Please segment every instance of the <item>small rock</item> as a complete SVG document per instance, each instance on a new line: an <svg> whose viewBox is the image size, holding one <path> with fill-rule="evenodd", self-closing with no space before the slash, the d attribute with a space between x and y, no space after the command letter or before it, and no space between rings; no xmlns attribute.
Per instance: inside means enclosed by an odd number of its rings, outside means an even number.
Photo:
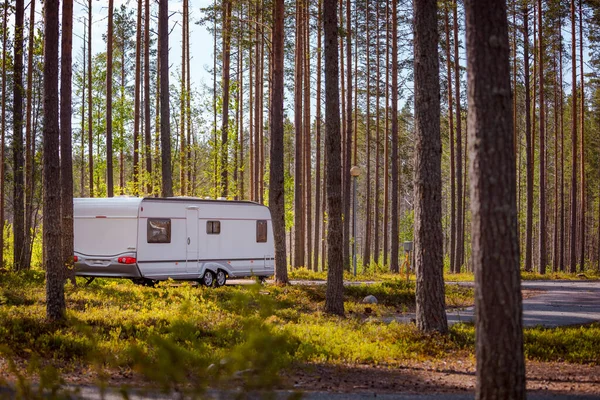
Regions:
<svg viewBox="0 0 600 400"><path fill-rule="evenodd" d="M377 304L378 302L377 298L376 297L372 295L368 295L363 299L362 303L367 304Z"/></svg>
<svg viewBox="0 0 600 400"><path fill-rule="evenodd" d="M364 309L365 314L370 314L372 311L373 310L369 307L365 307L365 311Z"/></svg>

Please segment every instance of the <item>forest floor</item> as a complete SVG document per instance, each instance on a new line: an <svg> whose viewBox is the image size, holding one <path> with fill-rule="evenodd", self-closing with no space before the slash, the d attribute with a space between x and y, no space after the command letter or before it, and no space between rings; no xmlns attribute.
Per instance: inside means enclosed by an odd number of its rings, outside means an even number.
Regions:
<svg viewBox="0 0 600 400"><path fill-rule="evenodd" d="M195 393L209 387L219 390L279 389L307 392L384 394L471 393L475 384L474 328L472 324L460 323L451 326L449 335L423 335L410 323L397 322L414 312L414 283L395 278L377 281L367 285L357 282L345 289L346 318L326 316L322 311L325 294L325 285L296 285L285 287L270 285L236 285L215 289L166 282L155 288L140 287L121 280L97 280L89 286L66 287L68 319L64 324L48 324L44 318L44 280L41 271L18 275L0 273L0 383L24 390L33 386L48 389L97 385L174 390ZM531 327L524 330L525 350L529 390L550 393L600 395L600 322L553 328ZM474 295L471 285L447 284L445 302L455 310L472 307ZM552 293L545 282L532 282L522 291L526 303ZM587 284L555 283L554 287L562 290ZM362 298L374 294L379 304L362 304ZM572 300L575 295L561 292L563 297ZM600 282L588 284L600 289Z"/></svg>

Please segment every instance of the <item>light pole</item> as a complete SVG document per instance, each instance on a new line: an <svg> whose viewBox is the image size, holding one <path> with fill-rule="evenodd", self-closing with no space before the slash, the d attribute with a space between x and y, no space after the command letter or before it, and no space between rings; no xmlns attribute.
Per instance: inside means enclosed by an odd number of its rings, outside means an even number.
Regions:
<svg viewBox="0 0 600 400"><path fill-rule="evenodd" d="M357 262L356 239L356 219L357 197L356 193L357 189L357 179L361 172L359 167L355 165L350 170L350 174L353 178L353 230L352 234L353 238L353 272L355 277L357 273Z"/></svg>

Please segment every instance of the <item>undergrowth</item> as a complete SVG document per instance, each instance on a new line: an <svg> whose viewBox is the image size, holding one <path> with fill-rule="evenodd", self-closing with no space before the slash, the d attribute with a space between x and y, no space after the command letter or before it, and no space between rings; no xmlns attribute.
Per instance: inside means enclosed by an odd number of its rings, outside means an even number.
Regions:
<svg viewBox="0 0 600 400"><path fill-rule="evenodd" d="M38 384L52 390L62 385L62 375L82 368L92 371L102 382L117 371L130 371L159 386L162 390L199 393L208 385L229 387L233 384L248 389L272 388L279 383L280 371L299 363L345 364L350 363L396 365L405 360L441 359L474 354L474 328L469 325L454 325L447 336L421 334L413 324L396 322L397 317L414 310L414 282L407 282L397 277L368 285L353 285L345 288L346 319L323 314L326 285L300 285L280 287L271 285L228 286L216 289L195 286L189 283L164 282L153 288L132 285L129 281L98 279L88 286L66 286L67 321L58 325L46 322L44 276L40 271L18 274L0 274L0 371L19 378L16 385L28 391L29 376L36 376ZM539 360L564 360L569 362L600 363L600 324L585 327L553 330L530 329L525 332L527 358ZM446 305L463 307L473 304L473 289L449 284L446 288ZM362 304L366 295L375 295L379 304Z"/></svg>

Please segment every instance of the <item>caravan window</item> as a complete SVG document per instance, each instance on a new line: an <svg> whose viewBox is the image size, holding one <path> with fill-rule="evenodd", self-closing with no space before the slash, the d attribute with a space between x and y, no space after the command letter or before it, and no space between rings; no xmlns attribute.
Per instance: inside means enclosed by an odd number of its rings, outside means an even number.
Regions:
<svg viewBox="0 0 600 400"><path fill-rule="evenodd" d="M220 221L207 221L207 223L206 230L207 234L220 234L221 229L220 226Z"/></svg>
<svg viewBox="0 0 600 400"><path fill-rule="evenodd" d="M256 239L257 243L263 243L267 242L267 221L265 220L258 220L256 226Z"/></svg>
<svg viewBox="0 0 600 400"><path fill-rule="evenodd" d="M147 243L171 243L171 219L147 219Z"/></svg>

